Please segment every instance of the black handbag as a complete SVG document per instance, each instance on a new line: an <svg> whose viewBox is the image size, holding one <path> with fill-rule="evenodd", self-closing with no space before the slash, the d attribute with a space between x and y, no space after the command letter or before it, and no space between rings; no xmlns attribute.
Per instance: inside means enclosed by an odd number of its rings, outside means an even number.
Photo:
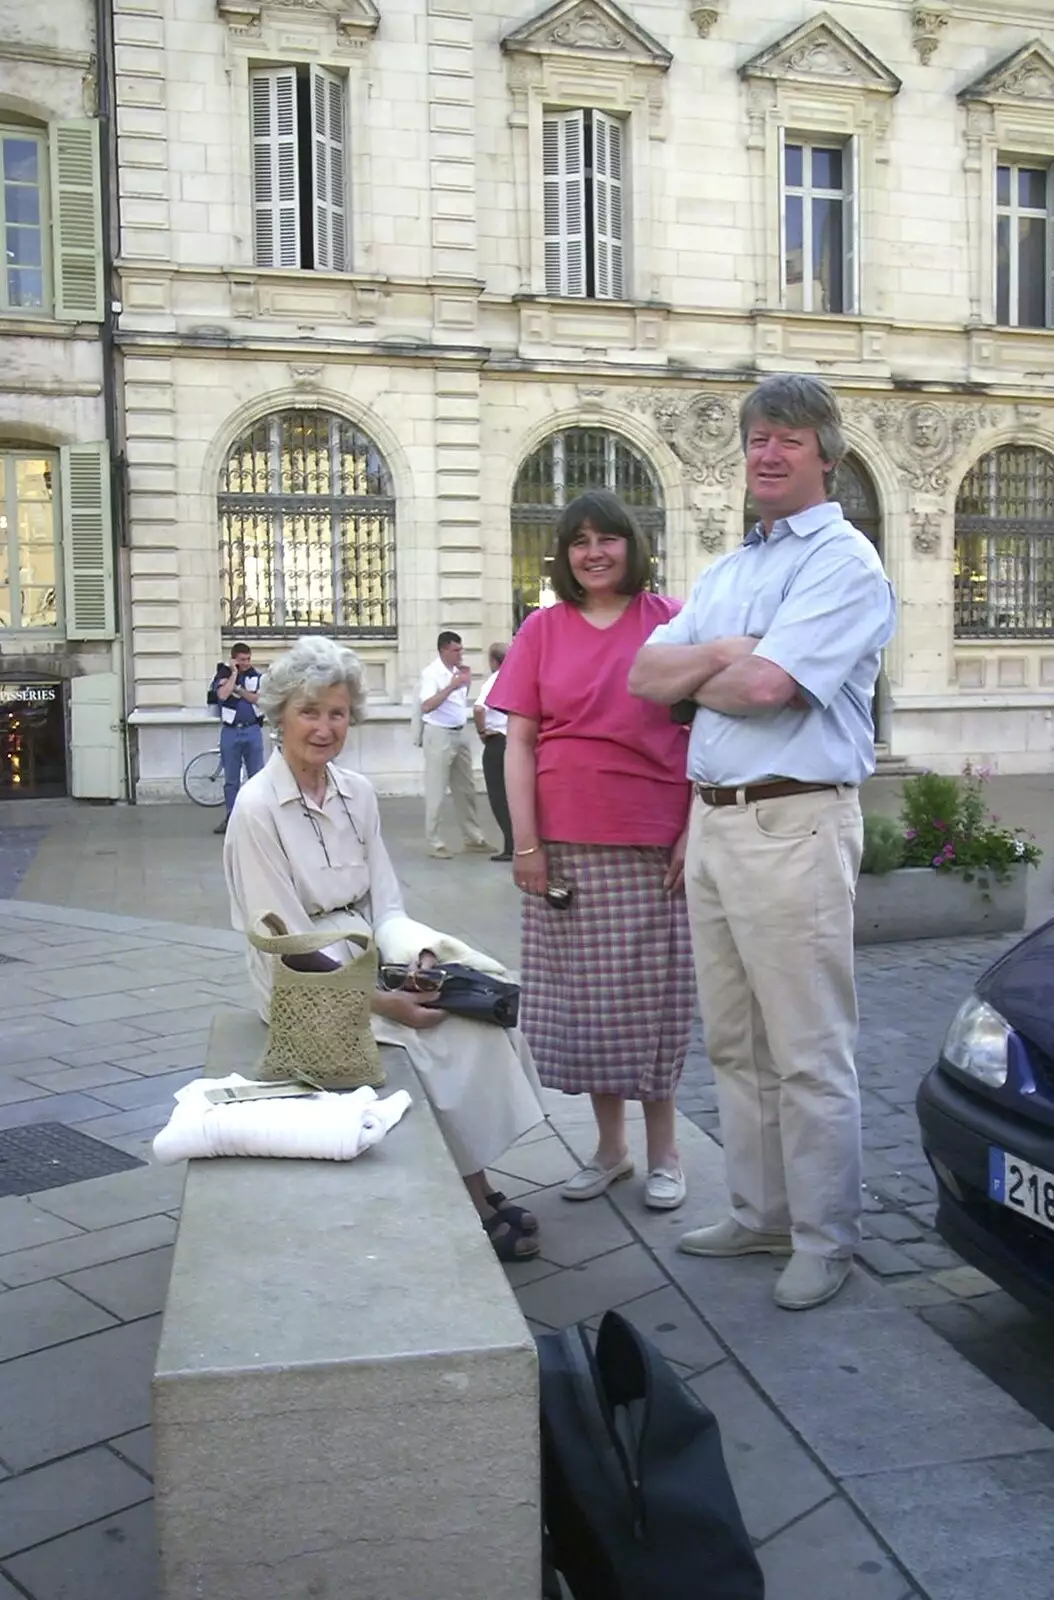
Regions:
<svg viewBox="0 0 1054 1600"><path fill-rule="evenodd" d="M764 1578L745 1528L726 1467L716 1418L673 1371L658 1350L618 1313L609 1311L602 1320L594 1356L585 1324L537 1337L540 1384L544 1531L547 1556L577 1600L764 1600Z"/></svg>
<svg viewBox="0 0 1054 1600"><path fill-rule="evenodd" d="M433 1003L440 1009L454 1015L495 1024L507 1029L515 1028L518 1021L520 990L518 985L460 963L444 963L421 967L400 964L386 964L381 966L381 978L386 988L438 996Z"/></svg>

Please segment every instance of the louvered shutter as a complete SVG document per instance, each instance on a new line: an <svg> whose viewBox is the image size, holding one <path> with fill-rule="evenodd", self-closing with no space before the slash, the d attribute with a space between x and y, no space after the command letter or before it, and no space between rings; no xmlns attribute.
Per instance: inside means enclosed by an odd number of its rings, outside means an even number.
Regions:
<svg viewBox="0 0 1054 1600"><path fill-rule="evenodd" d="M103 322L105 289L102 240L99 123L93 119L52 122L49 128L49 148L53 218L53 246L56 319L67 321Z"/></svg>
<svg viewBox="0 0 1054 1600"><path fill-rule="evenodd" d="M325 69L311 66L313 188L314 259L316 268L344 271L347 265L346 228L345 94L343 80Z"/></svg>
<svg viewBox="0 0 1054 1600"><path fill-rule="evenodd" d="M622 123L599 112L593 112L593 210L596 293L597 298L622 299L624 294L623 247L623 145L624 131Z"/></svg>
<svg viewBox="0 0 1054 1600"><path fill-rule="evenodd" d="M255 71L251 77L251 95L255 261L258 266L295 268L300 266L298 149L297 144L297 82L295 69L279 68Z"/></svg>
<svg viewBox="0 0 1054 1600"><path fill-rule="evenodd" d="M843 155L843 177L844 299L843 308L846 313L858 313L860 309L860 256L859 239L860 211L858 197L858 140L853 136L845 143Z"/></svg>
<svg viewBox="0 0 1054 1600"><path fill-rule="evenodd" d="M111 512L111 493L108 446L104 443L65 446L61 451L62 509L66 631L68 640L111 639L115 636L114 563Z"/></svg>
<svg viewBox="0 0 1054 1600"><path fill-rule="evenodd" d="M1054 166L1047 169L1046 200L1047 213L1046 236L1047 251L1046 262L1046 327L1054 327Z"/></svg>
<svg viewBox="0 0 1054 1600"><path fill-rule="evenodd" d="M584 112L580 111L545 114L543 121L543 168L545 269L546 292L550 294L580 297L585 295Z"/></svg>

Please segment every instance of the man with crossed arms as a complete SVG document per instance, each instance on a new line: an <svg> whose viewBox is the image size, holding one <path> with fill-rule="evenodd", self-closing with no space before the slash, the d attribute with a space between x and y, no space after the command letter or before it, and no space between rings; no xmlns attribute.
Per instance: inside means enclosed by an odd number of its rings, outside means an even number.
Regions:
<svg viewBox="0 0 1054 1600"><path fill-rule="evenodd" d="M872 697L883 650L895 628L895 598L875 549L827 497L827 486L846 449L836 398L819 378L789 376L768 378L746 398L739 414L748 488L761 519L740 547L704 572L679 617L656 630L637 658L630 676L631 692L663 704L695 700L687 770L694 787L685 882L703 1020L717 1086L731 1215L684 1235L679 1248L701 1256L790 1255L773 1293L783 1309L805 1310L832 1298L848 1278L861 1226L860 1100L854 1062L857 1014L853 969L853 900L863 845L858 786L875 770Z"/></svg>

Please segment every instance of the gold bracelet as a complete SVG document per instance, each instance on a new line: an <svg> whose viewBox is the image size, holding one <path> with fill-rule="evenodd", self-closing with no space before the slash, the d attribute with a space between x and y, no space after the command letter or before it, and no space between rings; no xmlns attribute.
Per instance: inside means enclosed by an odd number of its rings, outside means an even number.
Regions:
<svg viewBox="0 0 1054 1600"><path fill-rule="evenodd" d="M539 852L542 846L534 846L524 850L514 850L513 854L517 857L524 857Z"/></svg>

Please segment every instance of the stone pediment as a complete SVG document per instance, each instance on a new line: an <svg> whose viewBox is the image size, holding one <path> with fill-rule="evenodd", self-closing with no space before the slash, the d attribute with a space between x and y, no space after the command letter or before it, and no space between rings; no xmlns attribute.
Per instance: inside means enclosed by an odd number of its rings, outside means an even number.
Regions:
<svg viewBox="0 0 1054 1600"><path fill-rule="evenodd" d="M1022 102L1044 103L1049 106L1054 102L1054 51L1037 38L1018 50L960 91L959 99L963 101L1001 102L1018 104Z"/></svg>
<svg viewBox="0 0 1054 1600"><path fill-rule="evenodd" d="M672 54L612 0L558 0L533 19L506 34L501 42L503 52L539 55L565 54L588 58L652 66L666 71L672 62Z"/></svg>
<svg viewBox="0 0 1054 1600"><path fill-rule="evenodd" d="M748 60L740 69L741 76L751 79L789 80L865 90L886 95L895 95L901 87L901 80L843 26L827 13L821 13Z"/></svg>
<svg viewBox="0 0 1054 1600"><path fill-rule="evenodd" d="M361 47L376 33L380 22L380 14L374 0L216 0L217 15L228 24L232 32L254 36L259 34L264 15L273 15L279 18L301 16L307 19L325 18L330 20L342 42Z"/></svg>

